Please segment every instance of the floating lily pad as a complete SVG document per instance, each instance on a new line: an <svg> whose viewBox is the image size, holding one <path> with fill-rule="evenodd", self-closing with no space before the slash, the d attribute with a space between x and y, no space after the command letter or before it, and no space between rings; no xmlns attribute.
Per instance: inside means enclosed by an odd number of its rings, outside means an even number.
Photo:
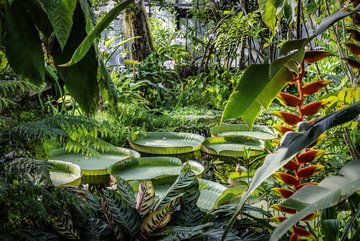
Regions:
<svg viewBox="0 0 360 241"><path fill-rule="evenodd" d="M245 124L240 124L236 125L228 125L218 126L210 128L210 132L212 136L243 136L250 137L256 139L267 140L271 140L275 138L275 134L269 127L260 125L254 125L252 130L250 130L248 126Z"/></svg>
<svg viewBox="0 0 360 241"><path fill-rule="evenodd" d="M203 142L202 149L204 152L215 155L227 156L238 157L243 157L245 148L249 151L249 155L257 155L263 153L264 148L265 148L262 141L245 137L239 136L226 136L222 137L209 137Z"/></svg>
<svg viewBox="0 0 360 241"><path fill-rule="evenodd" d="M198 178L199 184L200 195L197 204L201 209L206 210L212 210L215 206L217 199L221 196L222 192L226 190L226 187L218 183L204 179ZM173 185L177 178L177 176L167 176L153 179L152 180L155 191L155 195L160 198L164 196L170 187ZM136 193L138 190L139 181L131 181L130 183Z"/></svg>
<svg viewBox="0 0 360 241"><path fill-rule="evenodd" d="M70 186L79 186L81 182L81 171L79 166L71 163L62 161L50 160L50 168L49 172L50 174L50 178L53 184L53 185L57 186L61 185Z"/></svg>
<svg viewBox="0 0 360 241"><path fill-rule="evenodd" d="M153 154L167 155L172 154L179 154L193 152L201 149L201 144L204 140L204 137L196 134L188 133L164 132L149 132L147 133L134 133L129 136L129 142L131 147L136 150L141 152Z"/></svg>
<svg viewBox="0 0 360 241"><path fill-rule="evenodd" d="M79 153L75 154L66 152L64 148L59 149L52 151L51 156L52 159L66 161L80 166L82 174L85 176L96 175L104 175L108 174L107 169L110 166L120 161L135 157L140 157L140 154L137 152L129 149L117 147L114 151L102 153L98 156L85 156Z"/></svg>
<svg viewBox="0 0 360 241"><path fill-rule="evenodd" d="M152 179L158 177L171 175L176 176L180 174L183 164L180 159L172 157L144 157L142 158L135 158L122 161L115 164L111 166L108 170L110 174L121 178L127 180L139 180ZM193 161L189 161L192 171L194 171L197 176L199 176L204 172L204 167L200 163Z"/></svg>

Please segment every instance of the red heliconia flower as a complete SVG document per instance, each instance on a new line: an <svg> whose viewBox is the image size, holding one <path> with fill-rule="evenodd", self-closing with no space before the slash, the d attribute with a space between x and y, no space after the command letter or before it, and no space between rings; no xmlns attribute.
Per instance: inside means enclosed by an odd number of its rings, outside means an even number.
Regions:
<svg viewBox="0 0 360 241"><path fill-rule="evenodd" d="M284 92L280 92L277 96L277 97L280 101L280 102L286 106L290 106L294 107L302 105L301 104L301 99L295 96Z"/></svg>
<svg viewBox="0 0 360 241"><path fill-rule="evenodd" d="M314 212L310 214L303 218L302 221L309 222L307 221L311 221L317 217L321 216L320 215L320 212Z"/></svg>
<svg viewBox="0 0 360 241"><path fill-rule="evenodd" d="M295 192L289 189L283 188L272 188L271 190L275 192L275 193L281 197L286 199L293 195L294 193Z"/></svg>
<svg viewBox="0 0 360 241"><path fill-rule="evenodd" d="M289 208L283 207L279 204L274 204L270 206L272 207L270 208L272 208L277 211L286 213L290 214L294 214L298 211L297 210Z"/></svg>
<svg viewBox="0 0 360 241"><path fill-rule="evenodd" d="M311 177L313 175L320 170L324 168L324 166L322 165L311 165L313 166L309 166L299 169L297 173L298 177L302 179Z"/></svg>
<svg viewBox="0 0 360 241"><path fill-rule="evenodd" d="M310 116L317 113L321 108L323 104L323 102L321 101L317 101L306 105L301 108L301 112L303 115Z"/></svg>
<svg viewBox="0 0 360 241"><path fill-rule="evenodd" d="M286 133L286 132L293 131L295 130L292 129L287 127L281 126L272 126L279 131L282 135Z"/></svg>
<svg viewBox="0 0 360 241"><path fill-rule="evenodd" d="M306 152L305 152L298 155L297 158L298 162L301 164L303 164L311 162L319 158L325 151L323 150L311 150Z"/></svg>
<svg viewBox="0 0 360 241"><path fill-rule="evenodd" d="M293 126L294 126L298 123L302 121L302 119L298 116L294 114L280 111L277 111L272 113L277 116L281 119L287 124Z"/></svg>
<svg viewBox="0 0 360 241"><path fill-rule="evenodd" d="M324 86L332 82L328 80L318 80L320 81L313 82L309 84L303 86L302 89L302 94L305 96L309 96L317 92Z"/></svg>
<svg viewBox="0 0 360 241"><path fill-rule="evenodd" d="M320 183L316 182L307 182L305 183L300 184L296 186L295 187L296 191L297 191L303 187L309 185L317 185Z"/></svg>
<svg viewBox="0 0 360 241"><path fill-rule="evenodd" d="M284 169L294 171L296 170L300 167L299 166L295 161L289 161L288 163L283 166L283 168L286 168Z"/></svg>
<svg viewBox="0 0 360 241"><path fill-rule="evenodd" d="M294 232L290 237L290 240L288 241L300 241L300 240L296 235Z"/></svg>
<svg viewBox="0 0 360 241"><path fill-rule="evenodd" d="M305 238L306 239L316 240L316 239L310 232L303 228L298 226L293 226L293 230L297 237L301 239Z"/></svg>
<svg viewBox="0 0 360 241"><path fill-rule="evenodd" d="M269 219L277 223L280 223L287 219L287 217L283 216L274 216Z"/></svg>
<svg viewBox="0 0 360 241"><path fill-rule="evenodd" d="M277 180L281 182L291 186L295 186L298 182L297 178L289 174L280 172L276 172L273 174Z"/></svg>

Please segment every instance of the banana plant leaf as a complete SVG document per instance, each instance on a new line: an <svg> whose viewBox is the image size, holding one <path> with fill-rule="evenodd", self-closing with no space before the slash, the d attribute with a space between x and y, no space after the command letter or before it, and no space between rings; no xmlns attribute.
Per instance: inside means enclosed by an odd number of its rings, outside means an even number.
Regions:
<svg viewBox="0 0 360 241"><path fill-rule="evenodd" d="M136 150L145 153L165 155L188 153L200 150L201 144L204 140L204 137L196 134L188 133L164 132L150 132L146 133L132 133L129 137L129 142L131 147Z"/></svg>
<svg viewBox="0 0 360 241"><path fill-rule="evenodd" d="M51 159L60 160L78 165L81 169L81 173L85 176L90 176L94 175L96 176L109 174L107 170L108 167L118 162L131 158L136 157L140 157L140 154L130 149L123 148L117 147L115 151L102 153L98 156L85 156L81 154L77 153L70 153L66 152L64 148L56 149L51 152Z"/></svg>
<svg viewBox="0 0 360 241"><path fill-rule="evenodd" d="M246 148L250 155L257 155L263 153L264 148L263 142L259 140L256 140L241 136L224 136L220 137L212 137L206 138L202 145L202 151L203 151L209 154L216 155L225 156L238 157L242 157L244 154Z"/></svg>
<svg viewBox="0 0 360 241"><path fill-rule="evenodd" d="M275 241L280 239L282 235L286 233L289 229L307 215L311 214L313 212L327 208L335 205L347 198L360 189L360 160L356 160L350 162L340 169L339 176L331 176L324 179L318 186L314 185L308 185L302 188L288 199L283 202L280 206L300 210L298 212L284 221L276 228L272 234L270 241Z"/></svg>
<svg viewBox="0 0 360 241"><path fill-rule="evenodd" d="M139 158L128 159L117 163L109 167L108 171L111 175L119 177L126 180L141 180L152 179L157 177L166 176L178 176L183 168L183 164L180 159L172 157L145 157ZM199 163L195 161L189 161L192 170L197 176L201 176L205 168Z"/></svg>
<svg viewBox="0 0 360 241"><path fill-rule="evenodd" d="M243 136L250 137L256 139L267 140L271 140L275 138L275 134L269 127L260 125L254 125L252 129L252 130L245 124L239 124L237 125L226 125L218 126L210 128L210 132L212 136Z"/></svg>
<svg viewBox="0 0 360 241"><path fill-rule="evenodd" d="M57 186L61 185L68 186L79 186L81 182L81 170L79 166L68 162L52 160L49 160L50 164L50 168L49 172L51 181L52 181L53 185Z"/></svg>
<svg viewBox="0 0 360 241"><path fill-rule="evenodd" d="M215 206L217 200L221 195L227 188L221 184L208 180L198 178L199 185L200 195L198 199L197 204L201 209L206 210L212 210ZM164 196L172 185L176 180L178 176L166 176L153 179L152 178L152 182L155 190L155 195L160 198ZM138 192L139 181L129 181L135 192Z"/></svg>

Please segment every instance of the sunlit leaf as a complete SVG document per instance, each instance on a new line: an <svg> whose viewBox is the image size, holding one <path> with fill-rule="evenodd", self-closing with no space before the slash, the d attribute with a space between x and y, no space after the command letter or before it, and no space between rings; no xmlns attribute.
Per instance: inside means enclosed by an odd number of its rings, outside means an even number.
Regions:
<svg viewBox="0 0 360 241"><path fill-rule="evenodd" d="M88 33L86 37L77 48L71 58L70 61L65 64L60 65L62 66L70 66L74 64L79 62L86 54L92 45L95 40L106 27L118 16L120 12L126 8L132 1L128 0L119 4L109 11L101 21Z"/></svg>

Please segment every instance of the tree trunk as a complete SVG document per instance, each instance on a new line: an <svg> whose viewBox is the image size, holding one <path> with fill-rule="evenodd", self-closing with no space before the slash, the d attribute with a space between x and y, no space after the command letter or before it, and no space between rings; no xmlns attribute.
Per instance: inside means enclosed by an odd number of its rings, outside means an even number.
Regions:
<svg viewBox="0 0 360 241"><path fill-rule="evenodd" d="M134 0L134 4L127 8L125 12L125 18L124 16L125 26L125 31L128 38L135 37L140 37L133 40L131 46L130 56L132 60L142 61L150 54L153 49L153 47L149 29L148 22L148 17L145 9L143 0Z"/></svg>

